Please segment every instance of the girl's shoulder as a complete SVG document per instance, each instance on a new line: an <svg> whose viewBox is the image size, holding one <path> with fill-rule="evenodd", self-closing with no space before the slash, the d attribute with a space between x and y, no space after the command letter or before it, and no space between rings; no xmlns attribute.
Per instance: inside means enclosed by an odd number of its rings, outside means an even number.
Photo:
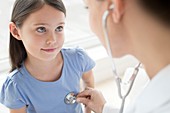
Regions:
<svg viewBox="0 0 170 113"><path fill-rule="evenodd" d="M63 49L62 47L62 51L61 49L62 53L70 54L74 54L73 55L81 53L85 53L85 50L83 48L79 47L64 47Z"/></svg>
<svg viewBox="0 0 170 113"><path fill-rule="evenodd" d="M16 108L20 108L26 105L22 103L20 99L21 99L21 96L19 92L21 91L18 86L18 81L16 80L18 80L20 75L19 70L15 69L17 70L15 70L10 73L9 74L6 78L3 84L0 89L0 103L1 103L8 107L9 108L13 109ZM15 102L15 107L14 105Z"/></svg>
<svg viewBox="0 0 170 113"><path fill-rule="evenodd" d="M64 60L64 62L67 62L67 64L71 65L76 69L80 70L81 72L85 72L91 69L95 66L95 62L93 60L87 53L83 48L77 47L73 47L75 48L63 48L62 51L63 56Z"/></svg>
<svg viewBox="0 0 170 113"><path fill-rule="evenodd" d="M4 83L3 84L4 88L7 88L12 86L12 87L16 86L14 85L17 84L18 77L20 77L20 74L18 69L15 69L15 70L9 73L5 79Z"/></svg>
<svg viewBox="0 0 170 113"><path fill-rule="evenodd" d="M19 71L20 70L16 69L15 70L9 73L8 78L11 78L12 79L16 77L16 75L20 74L19 73Z"/></svg>
<svg viewBox="0 0 170 113"><path fill-rule="evenodd" d="M70 48L66 47L68 48L62 48L62 51L61 49L62 54L65 59L78 60L78 61L81 60L85 60L90 58L86 51L82 48L80 47L68 47Z"/></svg>

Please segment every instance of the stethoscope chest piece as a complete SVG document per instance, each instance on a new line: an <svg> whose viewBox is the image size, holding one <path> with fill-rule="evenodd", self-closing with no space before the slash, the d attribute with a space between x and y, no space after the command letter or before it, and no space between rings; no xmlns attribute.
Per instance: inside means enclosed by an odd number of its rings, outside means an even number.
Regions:
<svg viewBox="0 0 170 113"><path fill-rule="evenodd" d="M76 101L76 94L73 92L68 93L65 97L64 101L66 104L70 104L70 105L75 103Z"/></svg>

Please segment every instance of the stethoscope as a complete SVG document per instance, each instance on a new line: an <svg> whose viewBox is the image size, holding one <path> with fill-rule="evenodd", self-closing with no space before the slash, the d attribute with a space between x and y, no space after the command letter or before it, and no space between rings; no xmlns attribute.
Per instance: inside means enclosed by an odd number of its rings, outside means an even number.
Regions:
<svg viewBox="0 0 170 113"><path fill-rule="evenodd" d="M123 113L126 97L128 96L131 90L136 77L139 71L139 70L141 63L138 64L134 69L134 71L130 78L126 83L122 81L122 80L118 74L117 73L114 62L112 59L112 70L115 76L116 82L118 89L118 93L119 97L123 100L122 101L119 113ZM105 37L106 44L109 56L112 58L113 58L111 50L111 47L109 42L110 42L108 37L107 26L107 19L110 12L110 11L114 9L114 5L111 5L109 9L110 10L108 10L104 12L102 20L104 33ZM77 94L73 92L69 92L71 93L68 93L65 97L64 101L65 103L70 105L75 103L76 102L76 98ZM126 91L127 92L123 94L122 91L122 85L128 85L128 87Z"/></svg>
<svg viewBox="0 0 170 113"><path fill-rule="evenodd" d="M133 73L130 78L126 83L122 81L123 80L119 77L121 76L118 76L113 59L112 60L112 70L115 76L116 82L118 89L118 93L119 97L123 100L122 101L119 113L123 113L125 102L126 98L129 94L131 90L136 77L139 71L139 70L141 63L138 64L134 69ZM110 11L112 11L114 9L114 5L112 4L109 8L109 9L104 12L102 20L103 28L105 37L106 45L108 52L109 56L112 58L113 58L111 50L111 48L107 30L107 19L109 15ZM128 85L128 87L126 91L127 92L123 94L122 91L122 85Z"/></svg>

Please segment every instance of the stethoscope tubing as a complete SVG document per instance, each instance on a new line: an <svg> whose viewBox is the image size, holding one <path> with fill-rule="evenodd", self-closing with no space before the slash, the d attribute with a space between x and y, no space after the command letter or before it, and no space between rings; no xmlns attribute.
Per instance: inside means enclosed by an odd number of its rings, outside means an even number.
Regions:
<svg viewBox="0 0 170 113"><path fill-rule="evenodd" d="M117 73L115 64L114 63L112 59L112 68L112 69L115 76L116 82L118 89L118 94L119 96L122 100L122 102L119 113L123 113L125 102L126 98L129 94L131 90L136 77L139 71L139 66L140 68L141 63L140 63L136 66L134 71L129 81L128 80L129 84L129 87L127 91L123 96L122 91L122 90L121 86L122 82L121 78L119 77ZM110 12L114 9L114 5L112 4L109 8L109 9L104 12L102 20L103 29L106 43L106 47L109 55L111 58L113 58L110 44L109 42L110 42L109 40L107 28L107 19L109 15Z"/></svg>

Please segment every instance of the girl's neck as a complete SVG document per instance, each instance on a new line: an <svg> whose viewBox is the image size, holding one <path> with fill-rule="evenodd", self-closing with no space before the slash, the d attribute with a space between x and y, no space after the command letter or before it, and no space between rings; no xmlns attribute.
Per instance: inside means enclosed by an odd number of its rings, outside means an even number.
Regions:
<svg viewBox="0 0 170 113"><path fill-rule="evenodd" d="M60 78L62 70L63 64L63 59L61 53L58 53L58 54L55 59L54 59L50 61L44 61L37 59L31 59L28 57L25 62L25 66L29 73L34 77L39 80L44 81L54 81Z"/></svg>

